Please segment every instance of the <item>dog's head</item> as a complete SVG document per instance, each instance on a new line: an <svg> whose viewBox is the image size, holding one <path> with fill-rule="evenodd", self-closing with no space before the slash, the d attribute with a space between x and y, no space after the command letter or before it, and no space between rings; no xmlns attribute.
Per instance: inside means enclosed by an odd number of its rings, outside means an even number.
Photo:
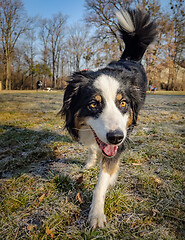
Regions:
<svg viewBox="0 0 185 240"><path fill-rule="evenodd" d="M146 77L142 68L139 64L127 61L122 61L119 63L111 64L104 69L94 72L80 72L74 74L65 91L63 107L61 111L66 118L66 127L73 138L85 143L90 138L96 141L103 154L109 157L113 157L117 152L118 146L123 143L127 136L128 130L132 129L136 122L138 113L142 104L144 101L145 95Z"/></svg>

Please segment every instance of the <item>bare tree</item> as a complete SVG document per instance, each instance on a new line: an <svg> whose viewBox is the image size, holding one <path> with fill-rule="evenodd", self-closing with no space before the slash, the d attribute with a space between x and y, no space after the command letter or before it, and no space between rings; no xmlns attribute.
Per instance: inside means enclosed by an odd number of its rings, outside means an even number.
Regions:
<svg viewBox="0 0 185 240"><path fill-rule="evenodd" d="M170 20L173 22L174 34L175 51L174 61L181 66L183 62L185 62L185 21L185 1L183 0L170 0L170 10L171 8Z"/></svg>
<svg viewBox="0 0 185 240"><path fill-rule="evenodd" d="M30 29L30 25L31 21L30 19L26 17L23 6L22 2L19 0L1 0L0 5L0 25L1 37L2 45L4 53L4 60L6 68L6 75L5 73L6 79L5 78L6 84L6 89L11 89L11 73L12 57L16 43L19 38L26 30Z"/></svg>
<svg viewBox="0 0 185 240"><path fill-rule="evenodd" d="M23 89L24 81L24 69L25 65L24 56L24 48L22 44L19 44L16 48L15 46L14 52L13 59L12 63L14 71L14 80L12 80L12 89Z"/></svg>
<svg viewBox="0 0 185 240"><path fill-rule="evenodd" d="M174 26L172 26L173 32L172 34L173 38L172 44L174 45L174 51L172 55L171 53L170 60L171 61L173 67L170 72L171 80L170 88L173 90L176 88L177 84L177 79L178 73L181 67L185 68L185 4L184 6L185 1L183 0L170 0L170 9L171 9L169 18Z"/></svg>
<svg viewBox="0 0 185 240"><path fill-rule="evenodd" d="M50 34L48 24L48 20L46 19L40 19L39 22L39 26L40 30L39 35L41 41L42 47L42 57L43 65L42 65L44 69L48 69L49 63L49 38ZM46 81L47 75L44 75L44 87L46 87ZM43 71L47 74L49 72L47 71Z"/></svg>
<svg viewBox="0 0 185 240"><path fill-rule="evenodd" d="M70 28L69 32L69 36L68 41L69 50L70 58L72 55L71 61L72 69L73 67L72 71L79 71L81 66L81 64L84 58L86 57L86 64L88 60L88 57L90 57L90 45L88 29L84 26L80 25L82 24L77 23ZM88 52L89 50L89 54Z"/></svg>
<svg viewBox="0 0 185 240"><path fill-rule="evenodd" d="M134 0L127 0L123 1L119 0L86 0L85 3L86 3L85 8L86 6L87 13L85 18L87 23L92 24L97 28L97 32L96 34L99 39L103 40L112 39L110 40L116 39L116 42L120 50L122 51L123 46L117 31L118 25L115 15L115 11L129 6L133 1Z"/></svg>
<svg viewBox="0 0 185 240"><path fill-rule="evenodd" d="M147 10L154 16L157 18L158 26L158 41L157 41L154 49L151 54L146 54L146 68L149 78L154 84L163 85L166 89L171 90L180 89L180 85L178 81L178 74L183 66L184 59L185 31L185 12L183 4L184 0L180 0L170 1L169 8L162 12L160 2L153 0L151 0L145 8ZM164 74L162 79L161 77L161 72L162 74L165 72L166 79L164 82Z"/></svg>
<svg viewBox="0 0 185 240"><path fill-rule="evenodd" d="M46 26L47 29L49 34L49 38L48 43L49 45L52 58L52 75L53 73L52 80L52 87L55 88L56 86L56 69L57 57L59 53L59 49L61 49L61 43L64 36L64 29L66 21L66 17L64 17L61 13L57 13L59 14L53 16L53 18L48 20L48 22Z"/></svg>
<svg viewBox="0 0 185 240"><path fill-rule="evenodd" d="M28 68L28 76L32 77L31 78L31 89L34 89L34 82L35 72L34 70L35 66L34 60L36 53L35 48L36 50L35 43L36 37L34 29L33 29L28 32L27 32L25 36L27 39L28 40L23 43L24 51L24 57L26 64L27 62Z"/></svg>

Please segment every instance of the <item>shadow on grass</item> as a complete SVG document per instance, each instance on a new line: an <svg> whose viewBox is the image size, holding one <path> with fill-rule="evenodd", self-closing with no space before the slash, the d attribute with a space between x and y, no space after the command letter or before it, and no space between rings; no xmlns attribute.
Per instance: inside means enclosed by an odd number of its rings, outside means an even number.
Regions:
<svg viewBox="0 0 185 240"><path fill-rule="evenodd" d="M26 212L28 208L26 205L30 200L30 195L35 199L41 199L37 197L41 197L47 195L49 203L52 203L52 207L53 211L48 212L48 207L47 202L40 207L36 207L31 214L23 216L21 220L18 224L19 228L18 234L26 235L27 231L27 226L34 226L36 232L42 231L45 235L45 227L46 223L56 221L55 216L58 216L61 223L57 234L63 236L65 231L64 230L76 222L78 228L81 226L81 222L85 223L88 215L90 202L92 197L92 191L90 191L84 187L83 181L72 177L66 173L53 170L49 173L50 164L57 163L62 164L67 168L68 164L81 166L82 162L71 158L61 158L59 159L55 153L55 147L57 143L62 144L72 144L72 141L68 135L62 135L52 132L43 130L39 131L7 125L0 125L0 151L1 155L0 160L0 178L15 178L13 182L7 182L7 186L11 187L11 193L16 195L15 199L17 199L17 193L21 200L20 204L17 208L15 215L21 207L22 212ZM4 206L8 201L10 192L6 191L2 194L4 197ZM36 187L38 179L42 185L42 190L41 191ZM61 210L56 208L59 206L61 207L61 203L65 203L66 209ZM49 181L42 182L40 175L44 179L49 179ZM13 199L11 206L15 206L15 202ZM49 187L52 192L51 196L48 189ZM39 176L39 178L33 178L34 175ZM63 219L65 215L69 218L67 219ZM83 195L83 199L80 198L81 194ZM22 199L25 199L25 206ZM64 199L68 199L67 203ZM22 188L23 183L25 187ZM36 200L41 202L43 200ZM32 204L27 204L31 206L32 208ZM82 212L80 215L78 211Z"/></svg>
<svg viewBox="0 0 185 240"><path fill-rule="evenodd" d="M0 171L0 177L3 178L14 176L25 172L28 173L33 171L37 168L36 174L39 174L43 177L44 172L48 171L47 167L47 163L51 162L58 161L58 159L52 146L52 143L58 142L62 142L64 144L68 143L72 143L72 141L68 135L60 135L51 131L43 130L40 131L27 129L9 125L0 125ZM75 163L75 159L65 159L64 162L70 162L71 164Z"/></svg>

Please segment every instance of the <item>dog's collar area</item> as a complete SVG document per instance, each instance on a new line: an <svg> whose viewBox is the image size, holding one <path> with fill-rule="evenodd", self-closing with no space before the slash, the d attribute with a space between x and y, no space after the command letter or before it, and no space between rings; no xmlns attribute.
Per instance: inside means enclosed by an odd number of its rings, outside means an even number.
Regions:
<svg viewBox="0 0 185 240"><path fill-rule="evenodd" d="M107 157L114 157L116 155L118 148L118 146L116 145L109 145L100 140L94 130L91 127L91 129L93 133L97 143L103 154Z"/></svg>

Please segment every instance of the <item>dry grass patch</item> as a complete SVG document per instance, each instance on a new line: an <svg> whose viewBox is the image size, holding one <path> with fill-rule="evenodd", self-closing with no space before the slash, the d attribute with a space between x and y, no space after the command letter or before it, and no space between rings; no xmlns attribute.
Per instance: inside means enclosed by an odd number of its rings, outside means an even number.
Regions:
<svg viewBox="0 0 185 240"><path fill-rule="evenodd" d="M90 230L87 223L88 212L92 197L92 192L97 182L99 169L98 165L92 170L83 170L84 162L87 157L87 148L73 141L63 129L64 121L55 116L61 108L62 92L5 92L0 94L0 172L1 176L0 185L0 215L0 235L2 239L124 239L172 240L176 239L180 240L184 238L184 175L184 171L185 103L185 96L147 95L145 107L141 113L138 124L130 138L127 150L123 154L120 172L116 186L110 189L106 197L105 211L107 216L108 223L105 229Z"/></svg>

